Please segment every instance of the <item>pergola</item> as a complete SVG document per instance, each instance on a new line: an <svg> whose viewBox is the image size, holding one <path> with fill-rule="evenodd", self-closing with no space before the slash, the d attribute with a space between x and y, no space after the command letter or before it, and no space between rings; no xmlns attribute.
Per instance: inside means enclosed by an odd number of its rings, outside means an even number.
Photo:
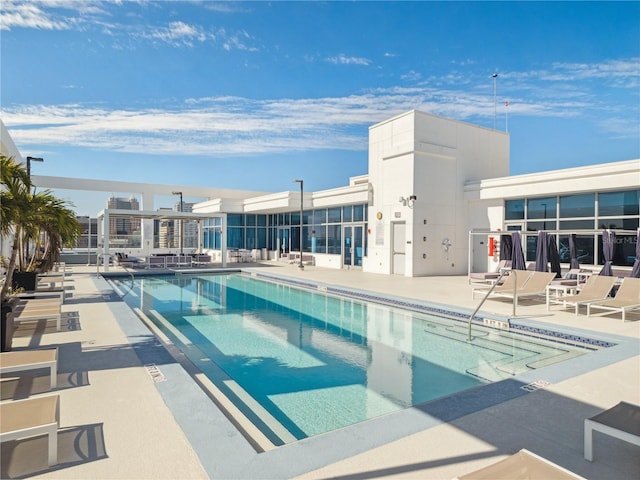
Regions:
<svg viewBox="0 0 640 480"><path fill-rule="evenodd" d="M98 237L98 256L103 255L103 265L106 272L109 268L110 240L110 218L140 218L142 221L142 242L141 247L146 249L150 254L153 247L151 247L153 240L153 221L158 220L162 221L169 220L194 220L198 221L198 238L202 239L202 220L212 219L217 218L221 218L221 231L222 239L221 244L222 266L226 267L226 235L227 221L225 213L204 213L182 212L165 210L153 211L137 210L115 209L104 209L98 213L97 217Z"/></svg>

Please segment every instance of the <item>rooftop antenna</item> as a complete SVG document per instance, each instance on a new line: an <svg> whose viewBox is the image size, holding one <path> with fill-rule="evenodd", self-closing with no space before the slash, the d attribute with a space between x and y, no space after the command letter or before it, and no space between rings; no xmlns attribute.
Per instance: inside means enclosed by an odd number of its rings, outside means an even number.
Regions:
<svg viewBox="0 0 640 480"><path fill-rule="evenodd" d="M509 133L508 132L508 113L509 101L505 101L505 132Z"/></svg>
<svg viewBox="0 0 640 480"><path fill-rule="evenodd" d="M495 73L492 75L494 82L494 129L498 128L497 127L497 79L498 75L499 74Z"/></svg>

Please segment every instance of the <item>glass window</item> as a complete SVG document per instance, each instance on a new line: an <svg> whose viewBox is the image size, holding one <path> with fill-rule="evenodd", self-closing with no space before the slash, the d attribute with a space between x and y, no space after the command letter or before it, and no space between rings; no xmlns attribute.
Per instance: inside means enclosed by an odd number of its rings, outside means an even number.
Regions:
<svg viewBox="0 0 640 480"><path fill-rule="evenodd" d="M245 233L245 247L243 248L249 249L249 250L257 248L256 245L256 228L254 227L247 227Z"/></svg>
<svg viewBox="0 0 640 480"><path fill-rule="evenodd" d="M505 220L515 220L524 219L524 199L519 199L515 200L505 200Z"/></svg>
<svg viewBox="0 0 640 480"><path fill-rule="evenodd" d="M257 228L257 243L256 248L267 248L267 229L265 228Z"/></svg>
<svg viewBox="0 0 640 480"><path fill-rule="evenodd" d="M265 215L256 215L257 225L258 226L266 226L267 224L267 216Z"/></svg>
<svg viewBox="0 0 640 480"><path fill-rule="evenodd" d="M328 209L328 223L336 223L341 222L341 215L342 209L339 207L336 207Z"/></svg>
<svg viewBox="0 0 640 480"><path fill-rule="evenodd" d="M560 221L560 230L593 230L595 221L591 219L589 220L570 220Z"/></svg>
<svg viewBox="0 0 640 480"><path fill-rule="evenodd" d="M295 225L299 226L300 224L300 212L291 212L290 217L291 225Z"/></svg>
<svg viewBox="0 0 640 480"><path fill-rule="evenodd" d="M278 214L278 224L279 226L283 226L290 225L290 214L291 213L287 212L286 213L282 213Z"/></svg>
<svg viewBox="0 0 640 480"><path fill-rule="evenodd" d="M556 230L556 223L554 219L550 221L537 221L533 222L531 221L527 222L527 231L551 230Z"/></svg>
<svg viewBox="0 0 640 480"><path fill-rule="evenodd" d="M245 225L248 226L255 226L256 224L256 215L254 214L246 214L245 219Z"/></svg>
<svg viewBox="0 0 640 480"><path fill-rule="evenodd" d="M635 215L639 215L640 211L640 190L630 190L626 191L601 193L598 196L598 212L599 216Z"/></svg>
<svg viewBox="0 0 640 480"><path fill-rule="evenodd" d="M531 219L550 218L556 218L556 197L547 197L545 198L536 198L528 199L527 204L527 218Z"/></svg>
<svg viewBox="0 0 640 480"><path fill-rule="evenodd" d="M308 225L313 223L313 211L310 211L307 210L303 211L303 223L304 225Z"/></svg>
<svg viewBox="0 0 640 480"><path fill-rule="evenodd" d="M227 217L227 225L230 226L241 226L243 225L244 215L240 214L228 214Z"/></svg>
<svg viewBox="0 0 640 480"><path fill-rule="evenodd" d="M313 225L311 232L311 253L327 253L326 244L327 244L326 235L326 225Z"/></svg>
<svg viewBox="0 0 640 480"><path fill-rule="evenodd" d="M327 225L327 254L341 254L341 237L342 225Z"/></svg>
<svg viewBox="0 0 640 480"><path fill-rule="evenodd" d="M564 218L579 217L593 217L595 214L595 194L591 193L589 194L585 194L562 196L560 198L560 217Z"/></svg>
<svg viewBox="0 0 640 480"><path fill-rule="evenodd" d="M314 210L314 219L313 223L317 225L323 224L326 223L327 214L327 210L325 209Z"/></svg>
<svg viewBox="0 0 640 480"><path fill-rule="evenodd" d="M269 243L267 248L271 250L275 250L277 247L277 229L275 228L270 228L269 231Z"/></svg>
<svg viewBox="0 0 640 480"><path fill-rule="evenodd" d="M536 255L538 239L538 235L527 235L525 239L526 250L525 254L525 258L528 262L536 260Z"/></svg>
<svg viewBox="0 0 640 480"><path fill-rule="evenodd" d="M576 235L576 258L580 264L593 264L594 258L594 235ZM561 262L570 263L569 235L560 235L559 239L558 248Z"/></svg>
<svg viewBox="0 0 640 480"><path fill-rule="evenodd" d="M634 230L638 228L639 222L638 218L619 218L615 219L600 219L598 222L598 228L603 229L613 229Z"/></svg>
<svg viewBox="0 0 640 480"><path fill-rule="evenodd" d="M299 252L300 250L300 227L298 226L292 226L290 230L290 247L291 251L295 252Z"/></svg>
<svg viewBox="0 0 640 480"><path fill-rule="evenodd" d="M613 266L632 266L635 260L636 235L616 235L612 262ZM598 265L604 265L604 259L602 239L602 235L598 235Z"/></svg>
<svg viewBox="0 0 640 480"><path fill-rule="evenodd" d="M366 209L364 205L354 205L354 210L353 221L358 222L364 221L365 217Z"/></svg>
<svg viewBox="0 0 640 480"><path fill-rule="evenodd" d="M244 248L244 228L232 227L227 229L227 248Z"/></svg>
<svg viewBox="0 0 640 480"><path fill-rule="evenodd" d="M352 222L353 220L353 206L349 205L350 206L344 206L343 209L343 222Z"/></svg>
<svg viewBox="0 0 640 480"><path fill-rule="evenodd" d="M613 261L614 265L627 266L633 266L636 256L636 249L637 235L620 235L616 237L616 248L614 252L614 257Z"/></svg>

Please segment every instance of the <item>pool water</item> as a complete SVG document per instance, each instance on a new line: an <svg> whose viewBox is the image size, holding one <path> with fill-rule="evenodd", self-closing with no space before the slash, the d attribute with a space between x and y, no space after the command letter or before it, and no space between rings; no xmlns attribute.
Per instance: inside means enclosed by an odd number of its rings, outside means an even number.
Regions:
<svg viewBox="0 0 640 480"><path fill-rule="evenodd" d="M142 310L276 445L282 444L336 429L465 390L588 353L587 349L526 335L474 325L472 342L467 341L467 323L457 319L404 310L398 308L260 280L242 274L143 277L116 282L130 307Z"/></svg>

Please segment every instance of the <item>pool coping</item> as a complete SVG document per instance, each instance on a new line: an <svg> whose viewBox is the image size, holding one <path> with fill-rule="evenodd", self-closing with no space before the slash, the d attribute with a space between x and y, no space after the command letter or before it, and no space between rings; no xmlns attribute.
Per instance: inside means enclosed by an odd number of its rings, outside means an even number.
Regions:
<svg viewBox="0 0 640 480"><path fill-rule="evenodd" d="M535 390L635 356L640 348L640 339L598 333L519 318L517 323L534 328L552 329L570 335L599 338L617 344L580 357L522 374L514 378L476 387L436 400L282 446L260 454L197 384L191 373L176 361L162 363L162 373L168 381L156 383L156 387L186 435L210 477L247 479L258 478L291 478L336 462L413 434L528 394ZM139 342L141 332L148 334L148 328L124 301L110 305L118 322L132 344ZM149 364L149 354L144 347L135 350L143 364ZM302 283L297 279L283 275L267 275L275 280L281 279L287 282ZM384 297L398 301L407 301L402 297L374 293L376 297ZM339 287L352 292L373 294L369 291ZM252 275L251 268L238 270ZM327 286L321 282L301 282L311 284ZM201 271L188 274L219 273ZM451 310L467 310L451 306ZM165 350L171 354L171 345Z"/></svg>

